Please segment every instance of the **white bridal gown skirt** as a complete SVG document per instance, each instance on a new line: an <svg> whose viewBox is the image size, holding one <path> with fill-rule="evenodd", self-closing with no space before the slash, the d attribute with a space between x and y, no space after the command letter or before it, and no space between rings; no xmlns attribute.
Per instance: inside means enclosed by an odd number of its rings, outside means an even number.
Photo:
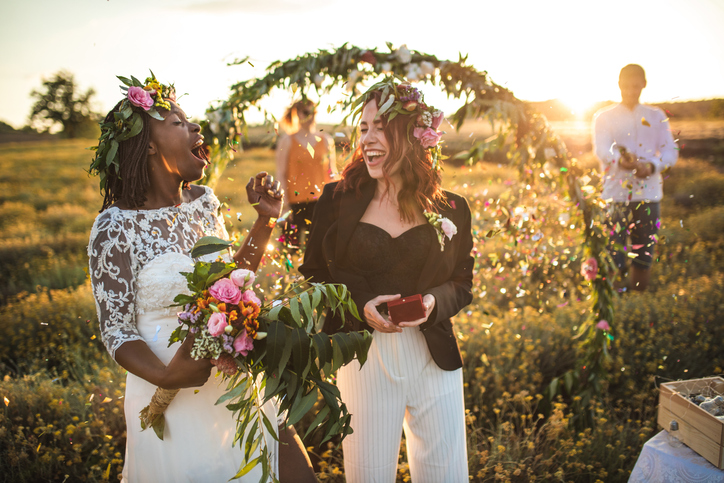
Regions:
<svg viewBox="0 0 724 483"><path fill-rule="evenodd" d="M129 373L127 377L125 399L125 414L127 425L127 441L125 462L122 481L127 483L192 482L227 482L238 472L243 459L243 445L238 442L232 447L236 429L236 424L231 411L227 409L225 404L215 405L219 397L225 393L226 385L213 369L210 378L203 387L181 389L165 412L165 427L164 440L160 440L151 428L141 432L139 412L149 404L156 387L144 380ZM150 349L167 365L179 347L179 342L168 347L169 336L178 325L176 315L169 315L165 310L137 315L137 327ZM278 474L278 443L269 435L266 440L272 460L272 470ZM261 466L259 465L238 481L257 483L261 477ZM273 403L269 402L264 407L265 414L273 423L277 419Z"/></svg>

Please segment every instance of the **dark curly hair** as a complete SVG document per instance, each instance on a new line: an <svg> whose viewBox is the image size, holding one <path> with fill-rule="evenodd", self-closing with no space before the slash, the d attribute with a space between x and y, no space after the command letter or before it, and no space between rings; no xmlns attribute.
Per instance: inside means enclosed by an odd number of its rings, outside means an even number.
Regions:
<svg viewBox="0 0 724 483"><path fill-rule="evenodd" d="M389 122L386 114L381 116L383 123L383 132L390 146L390 152L383 166L383 172L388 188L391 182L388 174L398 159L402 164L400 171L402 186L398 192L397 198L401 216L408 221L413 221L416 207L431 212L437 212L436 204L444 200L444 195L441 185L441 177L439 169L433 169L431 154L417 142L409 142L407 130L409 119L404 115L398 115ZM358 194L362 185L372 180L364 162L361 144L358 143L351 160L345 167L342 173L342 178L336 189L340 191L355 190ZM381 91L372 91L363 107L374 100L380 106Z"/></svg>

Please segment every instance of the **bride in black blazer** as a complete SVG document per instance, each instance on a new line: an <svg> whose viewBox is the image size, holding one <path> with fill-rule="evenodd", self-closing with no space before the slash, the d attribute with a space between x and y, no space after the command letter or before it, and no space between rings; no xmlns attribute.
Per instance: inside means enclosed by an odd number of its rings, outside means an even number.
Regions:
<svg viewBox="0 0 724 483"><path fill-rule="evenodd" d="M367 362L362 368L356 362L340 369L336 380L343 398L353 416L354 433L343 441L346 482L395 482L402 427L405 431L412 482L453 482L468 481L461 356L450 319L472 301L473 246L470 209L464 197L441 189L439 127L444 114L425 104L420 90L388 78L363 94L357 147L339 182L327 184L316 206L301 273L316 282L343 283L348 287L363 320L359 321L348 314L343 323L340 317L327 317L324 332L367 329L374 334ZM401 301L414 300L419 293L423 302L396 305Z"/></svg>

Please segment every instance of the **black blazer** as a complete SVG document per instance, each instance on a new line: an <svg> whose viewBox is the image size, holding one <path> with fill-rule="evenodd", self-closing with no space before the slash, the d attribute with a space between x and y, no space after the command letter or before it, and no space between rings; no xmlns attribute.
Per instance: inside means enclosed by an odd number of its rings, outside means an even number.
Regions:
<svg viewBox="0 0 724 483"><path fill-rule="evenodd" d="M462 367L462 359L452 327L451 318L472 301L472 284L474 259L471 255L473 244L471 229L471 212L466 199L454 193L445 191L446 200L437 207L441 215L448 218L456 225L458 232L452 239L445 239L445 249L441 252L439 243L433 243L417 285L418 292L422 294L432 294L436 300L435 308L427 321L420 326L434 361L441 369L450 371ZM346 285L362 316L364 305L378 295L362 276L355 274L346 265L346 252L351 236L373 197L376 185L374 181L363 184L359 197L354 191L335 193L337 182L326 185L316 205L303 263L298 269L304 276L320 283L341 283ZM368 324L348 315L343 328L340 317L326 317L324 329L328 333L365 329L372 331Z"/></svg>

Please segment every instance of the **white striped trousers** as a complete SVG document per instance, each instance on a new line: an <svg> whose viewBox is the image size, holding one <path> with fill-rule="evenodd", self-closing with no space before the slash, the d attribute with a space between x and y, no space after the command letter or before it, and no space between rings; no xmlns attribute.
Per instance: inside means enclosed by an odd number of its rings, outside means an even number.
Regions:
<svg viewBox="0 0 724 483"><path fill-rule="evenodd" d="M404 328L402 333L374 333L367 361L361 369L356 360L339 370L337 380L342 399L352 415L351 424L354 432L343 440L344 471L347 483L393 483L396 477L401 435L404 426L412 483L459 483L468 481L462 370L444 371L433 361L423 334L416 328Z"/></svg>

